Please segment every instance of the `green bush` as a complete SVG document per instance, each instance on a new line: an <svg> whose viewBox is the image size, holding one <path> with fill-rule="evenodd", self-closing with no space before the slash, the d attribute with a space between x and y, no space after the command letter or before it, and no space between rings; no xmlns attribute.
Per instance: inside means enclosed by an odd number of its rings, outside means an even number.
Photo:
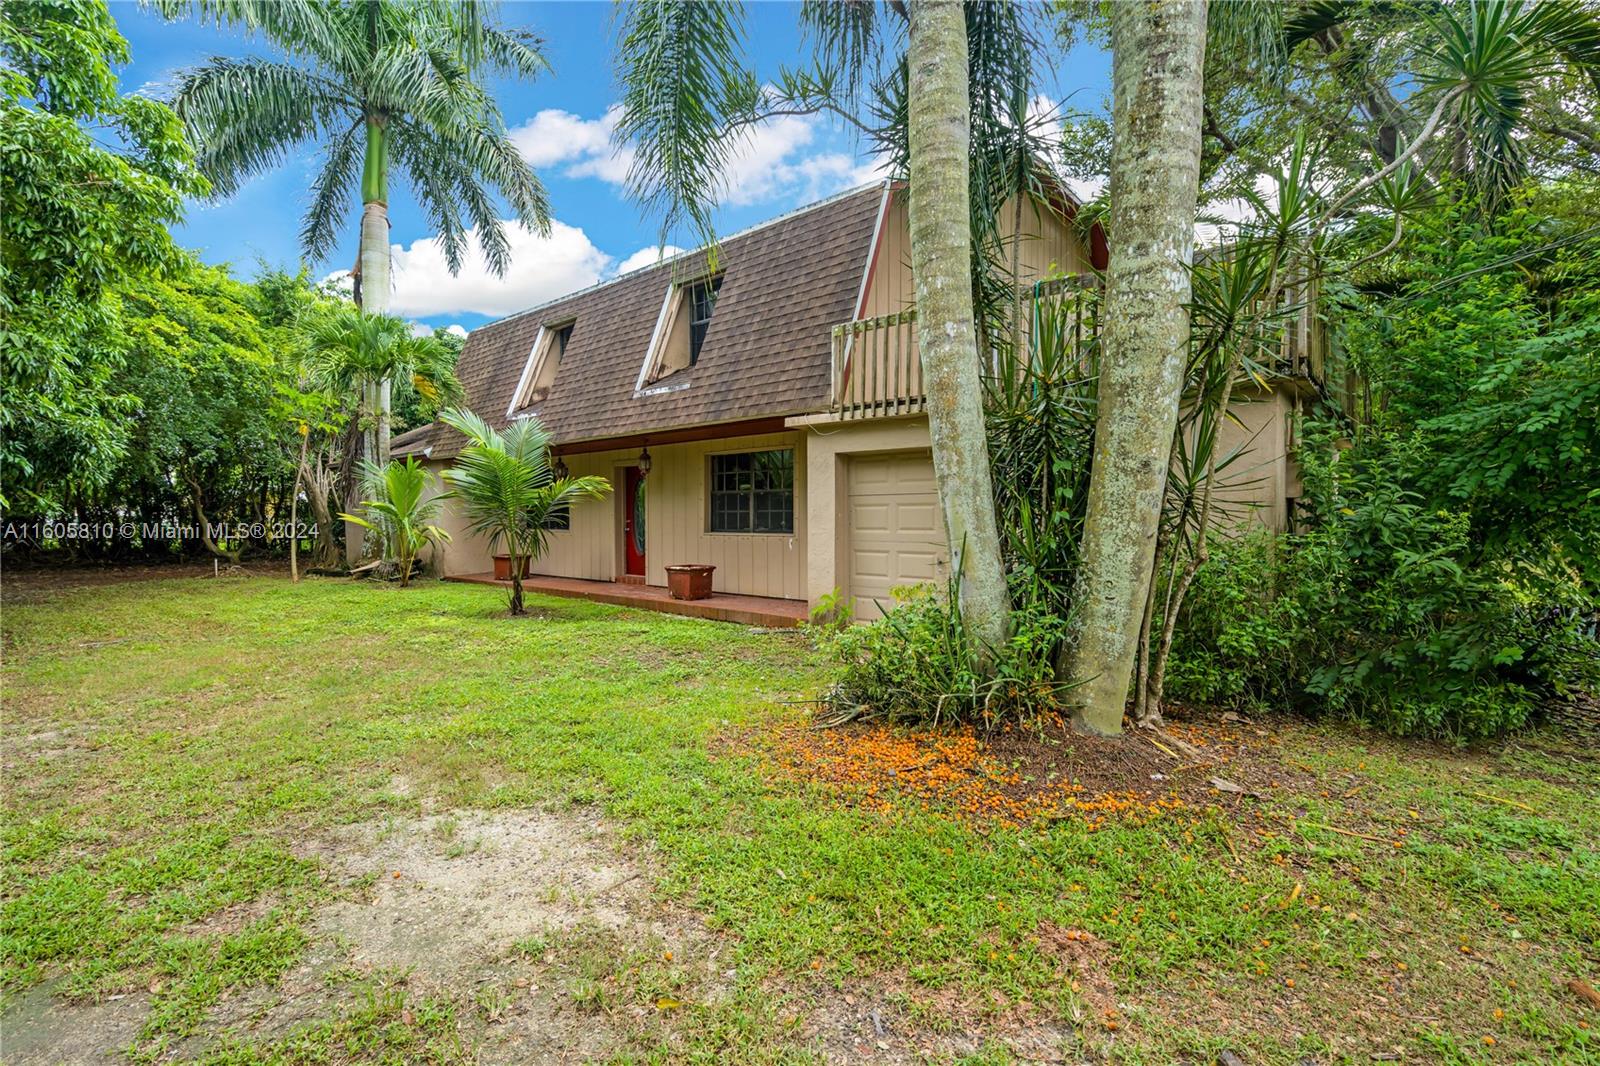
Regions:
<svg viewBox="0 0 1600 1066"><path fill-rule="evenodd" d="M1312 430L1302 455L1307 531L1274 539L1264 535L1218 545L1187 598L1174 646L1167 687L1175 699L1234 706L1285 705L1337 713L1393 732L1465 738L1492 735L1523 726L1543 701L1593 679L1598 648L1581 630L1585 609L1579 581L1532 580L1520 570L1483 558L1472 541L1469 513L1425 507L1406 487L1406 442L1372 437L1345 451L1333 447L1328 434Z"/></svg>
<svg viewBox="0 0 1600 1066"><path fill-rule="evenodd" d="M971 722L989 726L1001 721L1029 721L1057 709L1062 688L1053 677L1052 654L1065 635L1066 620L1043 610L1024 608L1012 612L1013 636L999 649L984 649L953 607L960 595L954 582L946 591L925 585L895 590L895 607L883 618L870 624L821 629L823 645L842 667L839 677L824 696L825 716L835 721L874 717L919 724Z"/></svg>

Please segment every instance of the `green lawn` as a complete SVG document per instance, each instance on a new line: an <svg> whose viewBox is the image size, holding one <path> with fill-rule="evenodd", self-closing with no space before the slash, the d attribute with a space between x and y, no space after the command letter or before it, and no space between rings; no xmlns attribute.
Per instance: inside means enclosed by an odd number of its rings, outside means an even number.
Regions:
<svg viewBox="0 0 1600 1066"><path fill-rule="evenodd" d="M333 873L318 842L340 826L456 809L598 811L652 855L651 892L693 908L734 963L727 988L701 998L684 960L582 931L523 948L530 988L558 987L566 1010L629 1021L608 1057L662 1061L807 1059L807 1015L875 996L893 1003L905 1045L932 1047L955 1028L991 1036L970 1061L1010 1062L1003 1037L1037 1025L1062 1027L1063 1055L1128 1062L1204 1061L1228 1048L1250 1062L1364 1062L1399 1051L1410 1061L1600 1062L1600 1015L1565 986L1574 977L1600 986L1600 771L1593 752L1540 735L1484 751L1457 752L1275 722L1274 757L1311 788L1265 788L1247 825L1214 810L1091 831L1072 818L1016 829L966 826L910 803L886 817L777 772L763 753L773 732L802 719L826 669L802 637L534 596L535 618L510 619L494 590L428 582L411 589L260 577L135 582L5 606L5 982L8 1006L45 981L65 1003L91 1003L138 990L149 1004L126 1054L149 1059L173 1049L227 1062L470 1061L503 1007L471 993L420 996L384 974L352 973L324 1016L272 1039L206 1032L218 1004L272 984L314 948L318 910L365 888ZM1048 932L1082 931L1067 951Z"/></svg>

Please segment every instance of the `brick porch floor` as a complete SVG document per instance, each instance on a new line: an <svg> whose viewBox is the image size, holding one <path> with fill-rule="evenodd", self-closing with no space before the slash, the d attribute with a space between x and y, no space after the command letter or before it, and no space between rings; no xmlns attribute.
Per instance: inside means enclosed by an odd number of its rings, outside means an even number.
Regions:
<svg viewBox="0 0 1600 1066"><path fill-rule="evenodd" d="M523 580L525 591L583 599L662 612L773 628L794 627L806 620L808 614L806 601L786 599L717 593L705 599L689 601L673 599L663 587L551 576L533 575ZM450 576L451 581L492 585L509 588L511 582L495 580L492 572Z"/></svg>

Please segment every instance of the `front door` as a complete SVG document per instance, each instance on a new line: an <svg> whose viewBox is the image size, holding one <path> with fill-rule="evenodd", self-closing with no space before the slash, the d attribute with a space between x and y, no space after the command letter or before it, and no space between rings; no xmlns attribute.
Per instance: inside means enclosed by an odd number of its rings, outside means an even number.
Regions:
<svg viewBox="0 0 1600 1066"><path fill-rule="evenodd" d="M645 544L646 526L645 479L638 467L628 467L625 471L624 528L625 574L643 577L646 572Z"/></svg>

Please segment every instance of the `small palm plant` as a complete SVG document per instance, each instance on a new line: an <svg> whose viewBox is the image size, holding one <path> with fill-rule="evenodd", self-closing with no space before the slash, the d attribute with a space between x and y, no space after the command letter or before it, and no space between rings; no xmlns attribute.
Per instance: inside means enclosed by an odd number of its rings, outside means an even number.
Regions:
<svg viewBox="0 0 1600 1066"><path fill-rule="evenodd" d="M488 538L492 552L501 548L510 556L512 589L509 608L514 616L525 614L521 577L525 562L540 557L547 545L547 528L552 517L581 499L600 499L611 487L603 477L556 478L550 462L550 434L536 418L520 419L501 431L494 430L477 415L457 407L441 412L439 419L468 437L469 443L442 477L450 489L444 497L458 501L472 531Z"/></svg>
<svg viewBox="0 0 1600 1066"><path fill-rule="evenodd" d="M365 517L341 513L341 518L377 533L382 545L384 557L398 567L401 587L407 587L417 556L430 545L451 540L448 532L434 523L441 508L440 497L424 498L430 476L425 466L409 456L404 462L392 462L385 467L364 462L361 473L364 499L360 505Z"/></svg>

